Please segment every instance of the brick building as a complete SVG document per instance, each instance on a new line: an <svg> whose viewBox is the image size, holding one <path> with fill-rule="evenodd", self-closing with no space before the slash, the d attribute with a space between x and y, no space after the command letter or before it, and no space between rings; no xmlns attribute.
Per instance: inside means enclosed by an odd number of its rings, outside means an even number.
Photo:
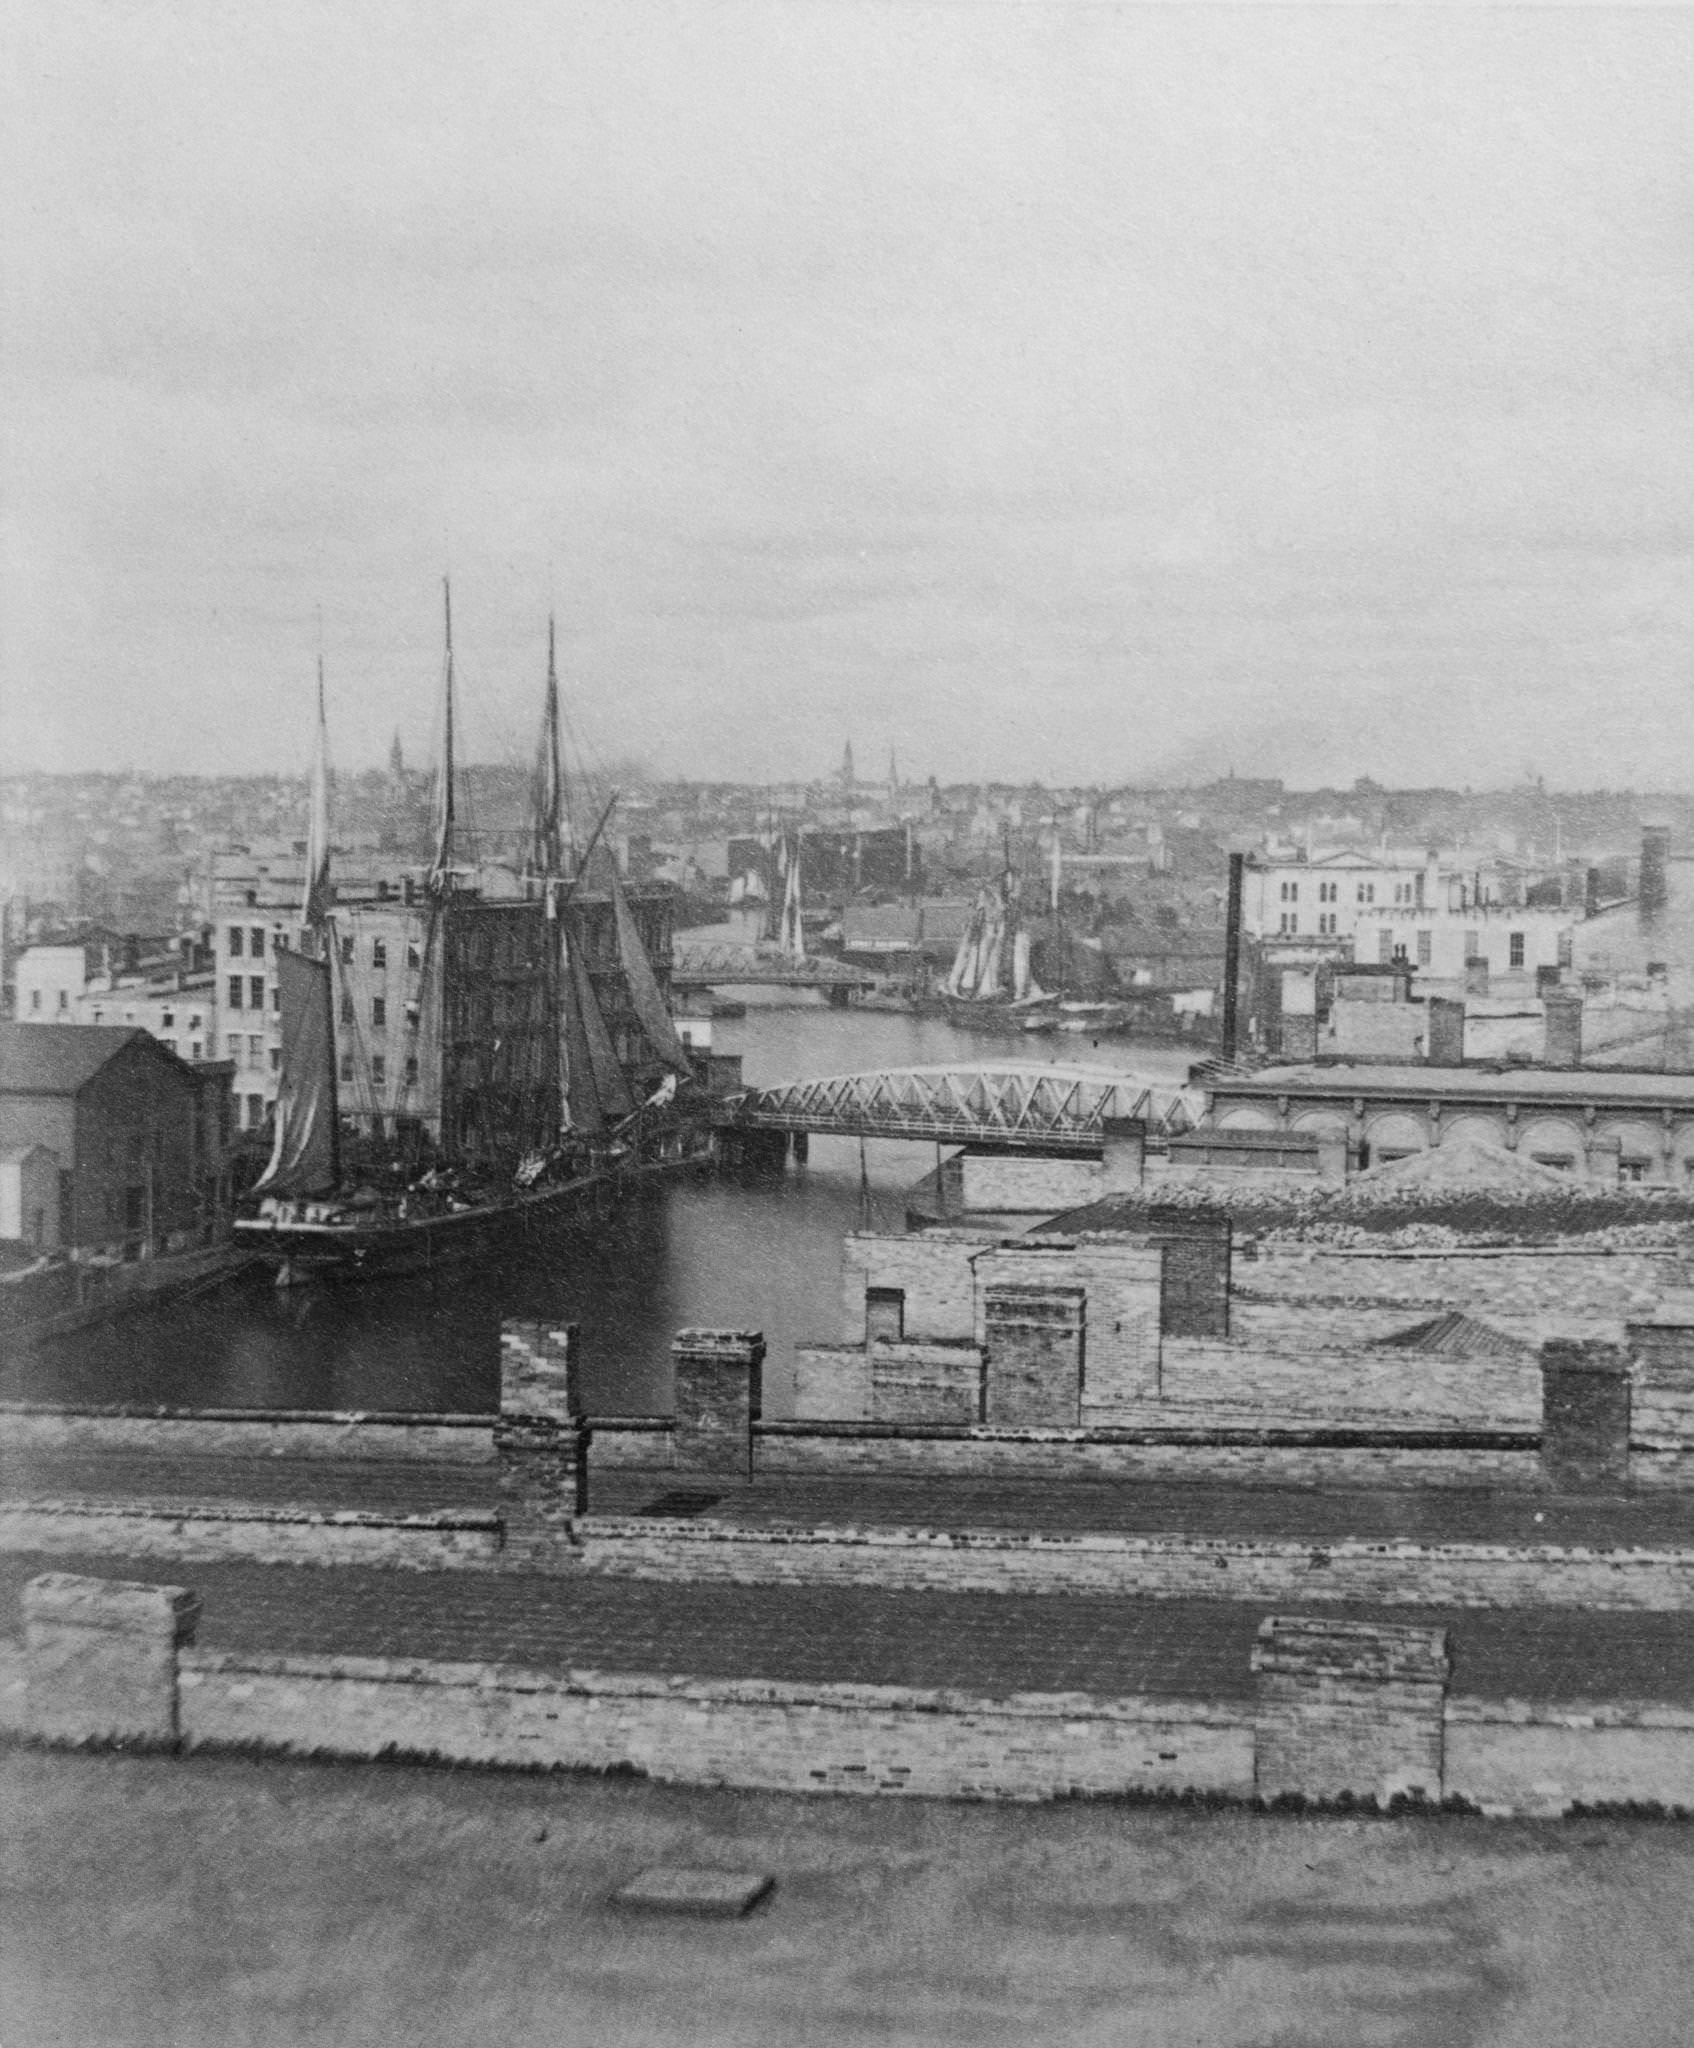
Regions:
<svg viewBox="0 0 1694 2048"><path fill-rule="evenodd" d="M0 1025L0 1155L45 1146L58 1160L57 1214L51 1234L75 1255L101 1254L135 1260L213 1242L225 1231L230 1211L228 1152L231 1126L228 1067L218 1062L193 1066L139 1028L100 1026L73 1029L27 1024Z"/></svg>

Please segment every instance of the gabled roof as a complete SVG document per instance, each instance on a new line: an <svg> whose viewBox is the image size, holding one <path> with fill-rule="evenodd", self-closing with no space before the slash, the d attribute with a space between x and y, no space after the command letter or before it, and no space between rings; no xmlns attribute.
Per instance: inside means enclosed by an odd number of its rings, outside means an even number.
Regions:
<svg viewBox="0 0 1694 2048"><path fill-rule="evenodd" d="M147 1032L132 1026L95 1026L15 1023L0 1025L0 1092L74 1096L126 1046L141 1040L175 1065L175 1057Z"/></svg>
<svg viewBox="0 0 1694 2048"><path fill-rule="evenodd" d="M1449 1311L1429 1320L1375 1340L1376 1346L1430 1355L1470 1358L1527 1354L1534 1347L1460 1311Z"/></svg>

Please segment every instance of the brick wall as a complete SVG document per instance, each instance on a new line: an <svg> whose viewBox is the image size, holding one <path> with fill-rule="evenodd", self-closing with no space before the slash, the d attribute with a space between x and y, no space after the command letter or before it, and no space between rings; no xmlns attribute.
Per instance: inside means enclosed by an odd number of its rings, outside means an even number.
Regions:
<svg viewBox="0 0 1694 2048"><path fill-rule="evenodd" d="M182 1659L181 1720L185 1748L239 1745L367 1758L392 1751L490 1764L639 1772L658 1781L749 1789L1024 1800L1147 1789L1250 1793L1252 1730L1238 1706L1065 1695L998 1700L896 1688L572 1673L562 1678L499 1667L342 1658L235 1658L188 1651Z"/></svg>
<svg viewBox="0 0 1694 2048"><path fill-rule="evenodd" d="M842 1339L849 1344L864 1341L866 1287L898 1289L905 1295L904 1336L916 1340L981 1340L976 1323L976 1284L973 1261L999 1240L950 1232L929 1232L913 1235L855 1234L844 1239Z"/></svg>
<svg viewBox="0 0 1694 2048"><path fill-rule="evenodd" d="M157 1411L0 1404L0 1447L13 1450L146 1452L169 1456L279 1456L370 1461L492 1462L493 1415L375 1415L326 1411Z"/></svg>
<svg viewBox="0 0 1694 2048"><path fill-rule="evenodd" d="M961 1160L963 1204L966 1210L994 1214L1020 1214L1057 1215L1097 1200L1104 1187L1104 1169L1102 1160L1054 1158L1030 1154L991 1156L966 1153Z"/></svg>
<svg viewBox="0 0 1694 2048"><path fill-rule="evenodd" d="M1272 1616L1259 1629L1252 1660L1257 1686L1255 1789L1264 1800L1286 1796L1333 1798L1347 1791L1387 1802L1400 1795L1438 1802L1443 1791L1443 1721L1449 1667L1445 1630Z"/></svg>
<svg viewBox="0 0 1694 2048"><path fill-rule="evenodd" d="M1162 1390L1165 1404L1207 1405L1293 1417L1404 1417L1481 1426L1538 1426L1541 1412L1541 1375L1534 1353L1471 1359L1409 1352L1357 1343L1347 1348L1324 1348L1316 1333L1304 1348L1268 1349L1256 1333L1253 1338L1224 1344L1165 1339L1162 1356Z"/></svg>
<svg viewBox="0 0 1694 2048"><path fill-rule="evenodd" d="M1531 1343L1560 1334L1621 1337L1624 1322L1647 1319L1678 1276L1679 1259L1672 1253L1577 1251L1555 1247L1498 1252L1482 1248L1387 1255L1277 1245L1262 1247L1256 1260L1237 1266L1237 1278L1254 1298L1365 1308L1394 1302L1406 1308L1406 1323L1456 1307Z"/></svg>
<svg viewBox="0 0 1694 2048"><path fill-rule="evenodd" d="M970 1424L982 1421L984 1414L984 1357L976 1345L877 1341L868 1346L871 1421L894 1423L907 1421Z"/></svg>
<svg viewBox="0 0 1694 2048"><path fill-rule="evenodd" d="M972 1308L975 1341L986 1344L986 1292L991 1287L1036 1283L1084 1288L1087 1298L1087 1335L1082 1401L1084 1420L1109 1421L1115 1411L1156 1396L1159 1390L1161 1253L1153 1247L1086 1238L1074 1245L1059 1243L1047 1248L1005 1246L983 1252L976 1260L978 1294Z"/></svg>
<svg viewBox="0 0 1694 2048"><path fill-rule="evenodd" d="M1694 1610L1694 1551L1608 1552L1455 1544L1338 1542L1330 1544L1167 1537L1032 1535L1024 1532L867 1529L752 1529L706 1521L592 1516L578 1527L582 1568L597 1575L689 1583L870 1585L889 1590L1294 1602L1358 1602L1394 1606L1472 1608L1570 1608L1625 1612Z"/></svg>
<svg viewBox="0 0 1694 2048"><path fill-rule="evenodd" d="M502 1523L493 1513L453 1512L394 1518L375 1514L250 1507L239 1503L192 1507L115 1503L0 1502L0 1553L148 1558L208 1562L226 1558L293 1564L368 1564L421 1569L494 1562L501 1551Z"/></svg>
<svg viewBox="0 0 1694 2048"><path fill-rule="evenodd" d="M1159 1431L1115 1432L1101 1429L1017 1434L909 1428L898 1435L831 1430L827 1424L765 1424L756 1435L758 1471L768 1474L1107 1479L1131 1485L1140 1479L1186 1479L1255 1485L1500 1488L1537 1491L1543 1484L1535 1437L1516 1447L1486 1449L1301 1442L1294 1431L1286 1442L1233 1441L1225 1428L1185 1428L1159 1441ZM1694 1471L1685 1466L1659 1481L1666 1486L1694 1484Z"/></svg>

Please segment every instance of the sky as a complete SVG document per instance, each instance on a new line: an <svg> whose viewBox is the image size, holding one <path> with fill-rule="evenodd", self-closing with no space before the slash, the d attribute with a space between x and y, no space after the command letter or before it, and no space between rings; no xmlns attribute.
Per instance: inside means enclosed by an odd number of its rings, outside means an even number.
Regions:
<svg viewBox="0 0 1694 2048"><path fill-rule="evenodd" d="M591 765L635 757L658 775L775 781L830 773L850 738L862 772L1068 783L1279 774L1294 782L1694 786L1694 10L805 0L334 0L252 10L185 0L10 0L0 92L0 754L20 767L298 773L309 751L314 662L323 650L334 756L346 768L427 752L440 670L442 576L450 575L470 755L522 760L538 713L551 610L571 716Z"/></svg>

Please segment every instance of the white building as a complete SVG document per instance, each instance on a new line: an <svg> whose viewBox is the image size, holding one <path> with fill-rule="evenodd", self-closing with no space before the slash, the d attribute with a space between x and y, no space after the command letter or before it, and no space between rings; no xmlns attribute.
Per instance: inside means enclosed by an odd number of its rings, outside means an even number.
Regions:
<svg viewBox="0 0 1694 2048"><path fill-rule="evenodd" d="M1250 857L1244 873L1243 929L1256 939L1344 942L1356 964L1409 964L1427 981L1476 982L1473 962L1486 961L1489 980L1520 976L1531 983L1538 968L1570 964L1571 933L1578 915L1566 906L1534 906L1501 900L1475 870L1442 867L1434 854L1346 849L1308 855L1270 853Z"/></svg>

